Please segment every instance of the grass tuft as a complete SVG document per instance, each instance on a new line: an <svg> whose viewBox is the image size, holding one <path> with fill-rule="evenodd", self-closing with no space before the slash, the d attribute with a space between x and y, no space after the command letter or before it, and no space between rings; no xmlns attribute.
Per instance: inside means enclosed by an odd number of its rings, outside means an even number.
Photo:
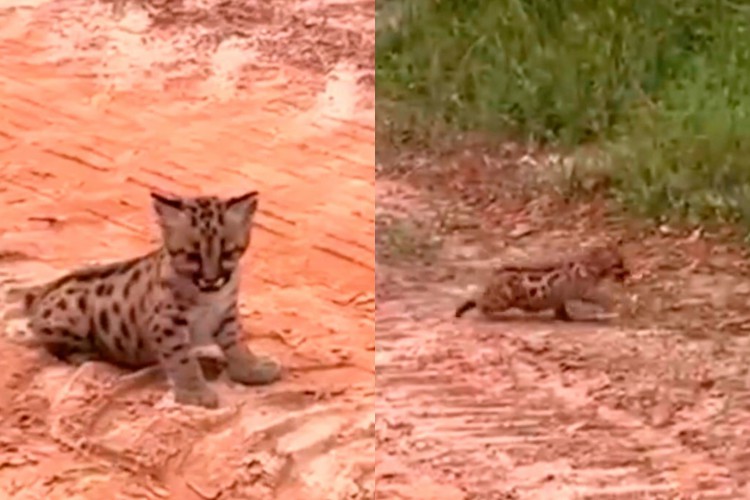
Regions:
<svg viewBox="0 0 750 500"><path fill-rule="evenodd" d="M591 0L497 0L489 3L475 0L384 0L378 4L376 57L378 104L378 140L401 144L428 144L451 132L479 130L553 145L574 152L583 145L596 150L594 165L597 175L606 172L608 189L624 205L650 217L674 216L692 221L738 222L750 226L750 6L726 1L684 0L658 0L653 2L614 0L604 3Z"/></svg>

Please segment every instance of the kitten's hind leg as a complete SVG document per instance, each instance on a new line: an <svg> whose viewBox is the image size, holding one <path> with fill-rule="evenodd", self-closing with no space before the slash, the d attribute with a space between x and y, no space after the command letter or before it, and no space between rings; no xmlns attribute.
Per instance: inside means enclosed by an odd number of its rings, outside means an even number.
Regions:
<svg viewBox="0 0 750 500"><path fill-rule="evenodd" d="M556 306L554 310L554 315L555 319L562 321L570 322L575 320L570 316L567 310L566 304L567 303L563 302Z"/></svg>
<svg viewBox="0 0 750 500"><path fill-rule="evenodd" d="M28 325L36 340L47 352L59 360L78 366L88 361L101 360L101 355L92 343L89 335L82 335L68 323L52 323L34 318Z"/></svg>

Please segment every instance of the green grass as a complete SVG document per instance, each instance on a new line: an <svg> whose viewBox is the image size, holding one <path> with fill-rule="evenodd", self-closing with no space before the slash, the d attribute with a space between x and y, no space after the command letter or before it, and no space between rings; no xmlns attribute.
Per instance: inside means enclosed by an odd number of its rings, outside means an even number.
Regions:
<svg viewBox="0 0 750 500"><path fill-rule="evenodd" d="M515 136L575 152L580 145L594 146L597 171L606 170L613 195L626 206L652 217L677 216L693 221L741 222L750 228L750 5L726 1L672 0L612 0L605 2L590 0L383 0L378 4L376 59L379 139L399 142L432 141L447 131L476 131Z"/></svg>

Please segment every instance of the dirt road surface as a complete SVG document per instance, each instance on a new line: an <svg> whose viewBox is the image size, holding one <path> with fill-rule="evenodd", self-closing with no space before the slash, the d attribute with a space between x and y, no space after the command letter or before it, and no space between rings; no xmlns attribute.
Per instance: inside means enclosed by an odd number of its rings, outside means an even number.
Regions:
<svg viewBox="0 0 750 500"><path fill-rule="evenodd" d="M528 156L469 150L442 158L408 158L403 169L377 179L377 365L378 375L377 428L379 462L376 498L475 500L524 499L749 499L747 445L750 438L750 380L748 376L750 294L747 250L697 231L643 225L611 214L601 202L562 201L556 195L524 191L522 177ZM626 260L634 275L624 287L611 289L618 301L617 318L608 321L567 323L511 311L503 321L483 321L475 311L455 320L455 307L477 288L495 263L549 257L601 237L624 236ZM580 317L597 312L577 307Z"/></svg>
<svg viewBox="0 0 750 500"><path fill-rule="evenodd" d="M221 377L214 383L223 405L216 411L179 407L170 402L165 380L124 373L106 365L88 364L76 369L4 338L0 344L0 499L170 498L185 500L264 498L349 499L372 498L374 492L374 169L373 84L374 2L243 2L204 0L177 2L120 2L20 0L2 3L0 17L0 277L38 283L84 263L109 261L133 256L152 247L156 234L148 201L149 187L184 193L236 193L257 187L262 195L258 225L244 269L243 321L251 347L278 357L288 370L280 383L259 389L238 386ZM17 325L3 325L5 334L15 335Z"/></svg>

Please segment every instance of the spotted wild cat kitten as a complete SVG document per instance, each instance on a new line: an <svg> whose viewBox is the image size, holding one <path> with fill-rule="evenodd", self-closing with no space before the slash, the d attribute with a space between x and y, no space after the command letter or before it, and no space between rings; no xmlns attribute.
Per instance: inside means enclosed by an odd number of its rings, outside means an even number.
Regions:
<svg viewBox="0 0 750 500"><path fill-rule="evenodd" d="M530 312L538 312L552 309L556 318L568 321L572 320L566 309L566 302L577 300L592 303L609 309L612 299L598 288L599 282L610 276L621 282L630 274L625 266L619 244L605 244L593 247L574 257L546 263L533 263L501 266L493 270L491 276L478 297L466 301L455 310L455 317L459 317L475 307L486 317L492 318L507 310L514 308Z"/></svg>
<svg viewBox="0 0 750 500"><path fill-rule="evenodd" d="M228 376L231 380L245 384L268 384L280 377L280 365L270 358L255 356L239 338L241 326L238 312L239 262L250 244L253 220L258 204L258 193L254 191L241 196L225 199L211 196L190 198L151 194L163 241L161 247L145 255L122 262L79 269L49 283L19 291L31 332L53 355L73 363L100 358L124 366L137 367L160 363L172 383L175 399L179 403L209 407L218 407L218 395L208 386L192 348L206 344L217 344L225 356Z"/></svg>

